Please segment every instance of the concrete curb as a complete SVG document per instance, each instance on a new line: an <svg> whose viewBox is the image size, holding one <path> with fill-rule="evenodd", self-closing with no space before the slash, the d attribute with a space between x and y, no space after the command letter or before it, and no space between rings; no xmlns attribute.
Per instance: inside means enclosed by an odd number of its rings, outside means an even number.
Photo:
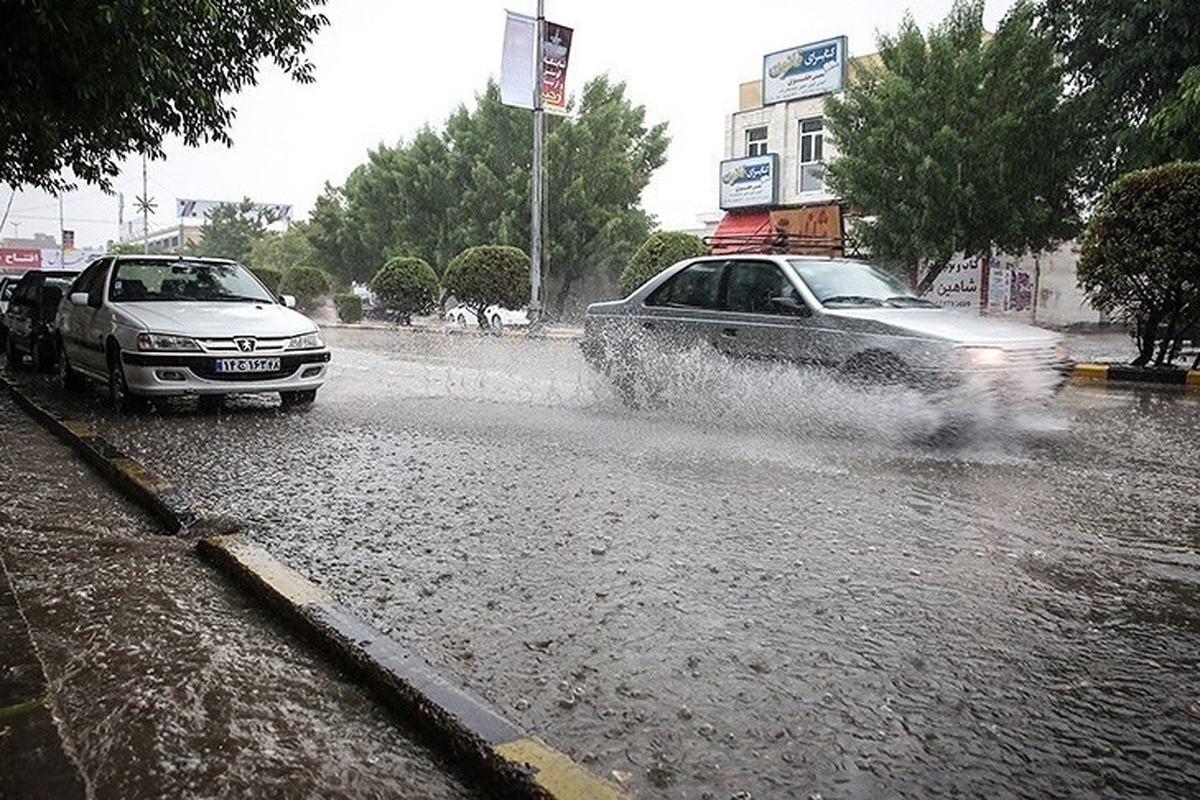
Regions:
<svg viewBox="0 0 1200 800"><path fill-rule="evenodd" d="M1124 365L1101 363L1082 363L1073 365L1071 377L1083 380L1129 382L1175 385L1200 388L1200 371L1194 370L1141 368Z"/></svg>
<svg viewBox="0 0 1200 800"><path fill-rule="evenodd" d="M238 524L205 515L193 508L183 492L104 440L93 428L39 406L9 380L4 380L11 394L36 420L73 448L118 490L153 514L169 532L206 535L195 544L198 552L297 626L303 634L357 672L388 705L463 758L472 772L504 791L506 796L576 800L615 800L630 796L509 721L485 700L439 673L426 660L361 619L321 588L233 533Z"/></svg>
<svg viewBox="0 0 1200 800"><path fill-rule="evenodd" d="M505 327L500 334L471 327L420 325L411 325L407 326L374 321L364 321L359 323L326 322L317 324L323 329L371 330L390 331L412 335L461 336L525 338L562 341L574 341L582 337L582 329L557 327L532 330L526 327Z"/></svg>

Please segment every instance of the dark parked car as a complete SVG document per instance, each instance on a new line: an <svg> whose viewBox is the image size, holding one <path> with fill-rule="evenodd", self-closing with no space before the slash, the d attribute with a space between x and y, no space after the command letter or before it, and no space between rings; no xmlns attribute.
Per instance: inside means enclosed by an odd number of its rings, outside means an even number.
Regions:
<svg viewBox="0 0 1200 800"><path fill-rule="evenodd" d="M59 303L79 273L75 271L49 270L31 270L21 277L13 291L4 315L6 333L5 350L10 369L20 369L24 364L24 357L28 354L35 370L48 371L55 366L56 346L53 325Z"/></svg>

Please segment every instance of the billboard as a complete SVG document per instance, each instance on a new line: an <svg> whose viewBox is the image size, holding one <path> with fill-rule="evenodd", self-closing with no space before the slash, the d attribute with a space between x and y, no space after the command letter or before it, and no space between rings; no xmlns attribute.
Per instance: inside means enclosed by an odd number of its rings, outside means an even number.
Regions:
<svg viewBox="0 0 1200 800"><path fill-rule="evenodd" d="M177 216L181 218L206 218L212 210L222 205L230 205L240 209L241 202L225 201L212 201L192 199L176 199ZM292 205L282 204L254 204L253 209L255 213L261 214L274 221L281 222L291 222Z"/></svg>
<svg viewBox="0 0 1200 800"><path fill-rule="evenodd" d="M777 154L769 153L764 155L721 161L720 166L720 209L729 209L768 206L776 204L778 197L778 178L779 174Z"/></svg>
<svg viewBox="0 0 1200 800"><path fill-rule="evenodd" d="M765 105L841 91L845 85L847 61L847 38L842 36L764 55L763 70L763 101Z"/></svg>
<svg viewBox="0 0 1200 800"><path fill-rule="evenodd" d="M533 109L533 87L535 82L536 50L535 44L537 19L508 10L503 47L500 84L502 104ZM566 76L573 29L544 20L542 84L542 109L548 113L566 114Z"/></svg>

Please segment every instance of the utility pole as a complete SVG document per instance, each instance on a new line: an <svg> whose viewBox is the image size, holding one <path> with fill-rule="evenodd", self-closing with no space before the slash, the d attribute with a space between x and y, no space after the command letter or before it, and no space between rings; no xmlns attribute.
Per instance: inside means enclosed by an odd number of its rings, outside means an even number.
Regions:
<svg viewBox="0 0 1200 800"><path fill-rule="evenodd" d="M541 270L543 235L542 228L542 214L544 183L542 161L545 126L543 97L545 21L544 12L544 0L538 0L535 33L535 59L533 105L533 139L531 201L531 244L530 248L531 266L531 296L529 309L530 323L537 327L541 322L542 313L541 298Z"/></svg>

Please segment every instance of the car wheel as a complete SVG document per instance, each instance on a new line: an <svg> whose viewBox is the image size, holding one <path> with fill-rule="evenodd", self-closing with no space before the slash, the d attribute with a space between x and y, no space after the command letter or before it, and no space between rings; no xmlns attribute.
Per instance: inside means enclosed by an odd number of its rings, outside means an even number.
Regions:
<svg viewBox="0 0 1200 800"><path fill-rule="evenodd" d="M130 392L118 355L112 361L110 368L108 386L109 399L114 410L120 413L131 413L144 410L146 406L146 400Z"/></svg>
<svg viewBox="0 0 1200 800"><path fill-rule="evenodd" d="M223 407L224 395L206 395L199 395L199 408L201 412L212 413L220 411Z"/></svg>
<svg viewBox="0 0 1200 800"><path fill-rule="evenodd" d="M31 360L35 371L40 372L49 372L54 368L55 362L55 354L52 343L45 341L38 341L31 338L30 347Z"/></svg>
<svg viewBox="0 0 1200 800"><path fill-rule="evenodd" d="M24 368L23 354L16 348L14 341L14 337L10 335L6 337L5 350L8 367L10 371L16 371Z"/></svg>
<svg viewBox="0 0 1200 800"><path fill-rule="evenodd" d="M500 315L493 315L490 320L490 327L493 333L501 333L503 329L503 324Z"/></svg>
<svg viewBox="0 0 1200 800"><path fill-rule="evenodd" d="M882 351L867 351L854 356L843 365L841 373L855 383L890 386L913 385L913 376L907 366L894 354Z"/></svg>
<svg viewBox="0 0 1200 800"><path fill-rule="evenodd" d="M67 390L74 390L80 388L83 382L82 378L71 366L62 343L59 342L57 348L57 370L62 387Z"/></svg>
<svg viewBox="0 0 1200 800"><path fill-rule="evenodd" d="M297 408L310 406L315 401L316 393L315 389L308 390L286 391L280 392L281 402L282 406L288 408Z"/></svg>

